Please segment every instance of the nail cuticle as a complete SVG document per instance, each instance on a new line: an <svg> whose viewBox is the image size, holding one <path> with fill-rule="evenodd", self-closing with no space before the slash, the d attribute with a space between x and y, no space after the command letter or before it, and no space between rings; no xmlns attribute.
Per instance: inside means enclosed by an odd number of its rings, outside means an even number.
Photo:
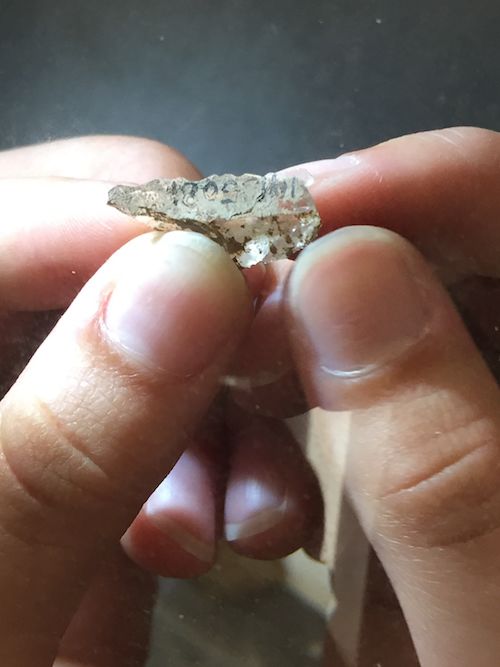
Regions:
<svg viewBox="0 0 500 667"><path fill-rule="evenodd" d="M413 339L409 339L390 355L384 359L381 359L375 363L350 369L335 369L326 364L319 363L319 368L322 373L345 381L363 379L370 376L390 370L395 365L401 363L410 351L414 350L427 335L429 328L427 326L420 336Z"/></svg>
<svg viewBox="0 0 500 667"><path fill-rule="evenodd" d="M210 563L213 559L214 551L213 546L203 541L184 529L172 520L162 517L161 524L154 519L151 519L152 522L159 531L178 545L182 550L203 562Z"/></svg>

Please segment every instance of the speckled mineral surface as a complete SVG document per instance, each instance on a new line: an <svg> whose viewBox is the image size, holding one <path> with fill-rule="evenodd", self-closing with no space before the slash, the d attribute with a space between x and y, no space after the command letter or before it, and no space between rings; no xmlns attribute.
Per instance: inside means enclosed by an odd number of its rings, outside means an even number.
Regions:
<svg viewBox="0 0 500 667"><path fill-rule="evenodd" d="M312 198L305 184L297 177L281 177L275 174L261 176L250 174L239 176L226 174L213 176L197 181L190 181L182 178L172 179L159 179L140 186L118 185L109 192L109 204L127 215L141 218L154 229L164 231L175 229L187 229L202 233L222 245L240 267L245 268L256 264L294 256L317 236L321 221Z"/></svg>

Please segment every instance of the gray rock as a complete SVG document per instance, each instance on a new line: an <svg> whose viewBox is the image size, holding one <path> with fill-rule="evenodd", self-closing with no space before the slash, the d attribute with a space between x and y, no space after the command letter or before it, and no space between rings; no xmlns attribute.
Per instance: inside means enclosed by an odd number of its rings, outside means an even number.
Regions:
<svg viewBox="0 0 500 667"><path fill-rule="evenodd" d="M109 192L109 204L127 215L141 218L154 229L161 231L169 231L173 229L188 229L205 235L222 245L240 267L246 268L256 264L294 256L317 237L321 221L313 200L305 184L297 177L280 177L274 173L261 176L250 174L238 176L225 174L211 176L199 181L190 181L182 178L172 179L159 179L140 186L118 185Z"/></svg>

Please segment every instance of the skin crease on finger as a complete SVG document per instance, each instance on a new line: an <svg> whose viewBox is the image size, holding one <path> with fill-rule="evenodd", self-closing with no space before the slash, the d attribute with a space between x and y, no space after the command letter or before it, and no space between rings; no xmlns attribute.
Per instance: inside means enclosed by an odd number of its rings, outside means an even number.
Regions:
<svg viewBox="0 0 500 667"><path fill-rule="evenodd" d="M220 248L200 235L180 233L166 235L156 242L153 235L143 235L121 250L120 257L102 268L79 295L1 404L1 435L4 465L0 467L0 490L5 501L0 503L1 547L5 555L0 567L0 584L11 613L0 626L10 641L0 641L0 658L8 664L13 652L20 650L21 626L33 642L24 645L33 662L26 665L44 665L52 651L84 584L105 552L117 541L142 504L180 454L190 428L205 413L217 389L223 361L231 356L250 316L250 305L243 279ZM141 268L142 281L127 284L129 252ZM40 616L38 610L51 592L57 602L51 614ZM200 316L206 325L204 345L197 344L197 328L192 325ZM157 293L159 302L144 300L141 289ZM103 322L95 307L104 300ZM15 598L23 602L16 614L12 611ZM35 577L39 585L35 592L28 583ZM110 280L117 281L109 297Z"/></svg>
<svg viewBox="0 0 500 667"><path fill-rule="evenodd" d="M453 232L450 233L445 227L439 234L434 233L435 237L428 249L428 253L435 258L435 261L439 261L442 267L442 271L445 276L453 279L468 272L477 270L476 261L475 257L472 262L469 254L462 252L460 247L456 247L457 240L460 241L460 233L455 237ZM398 166L398 170L393 173L386 168L392 166L392 161L388 160L385 168L386 176L384 176L384 166L381 162L377 164L370 163L370 155L367 155L368 166L367 173L367 177L364 183L370 186L366 188L366 192L373 194L374 198L381 197L382 201L378 207L373 205L374 201L370 201L373 214L379 214L382 221L382 214L386 212L389 207L384 204L384 196L389 201L394 199L394 189L400 187L403 191L405 187L404 179L398 180L400 177L401 165ZM456 145L442 140L438 137L433 136L427 139L422 137L417 139L423 143L428 141L431 145L445 144L449 144L451 153L448 161L444 159L441 167L444 165L448 167L449 179L435 179L436 183L439 183L441 189L436 188L434 196L437 201L446 194L444 186L448 186L450 193L455 187L448 181L453 181L453 175L457 178L460 186L461 171L461 167L469 165L469 158L466 153L462 154L460 150ZM425 218L426 211L421 209L425 199L424 193L421 192L416 201L410 197L407 203L409 211L419 207L418 213L429 225L432 218L428 214ZM346 188L349 184L349 178L358 179L358 192L359 190L359 181L363 182L360 169L356 174L354 169L350 177L346 172L341 177L345 179L343 187L341 182L337 183L337 187L340 188L338 201L341 201L342 193L342 187ZM472 202L467 207L467 202L462 202L463 206L463 211L471 212L471 219L474 220L475 216L478 215L476 203ZM321 188L324 184L320 184L320 178L318 182L312 186L313 192L316 192L318 199L318 205L320 205L321 195ZM395 220L393 224L408 225L408 217L402 216L400 220ZM407 228L402 232L411 238L414 233L412 228ZM415 217L414 229L421 229L422 222ZM364 202L367 207L367 215L368 213L368 196L365 200L360 196L360 209ZM486 177L482 185L485 189L490 188L488 177ZM405 140L399 140L401 148L404 148ZM455 157L462 159L462 164L457 158L458 167L454 161ZM434 215L440 214L439 209L434 209ZM352 186L352 193L356 193L356 187ZM456 221L458 216L455 211L454 216ZM367 221L360 216L359 221ZM412 153L410 145L407 152ZM378 149L373 149L383 151L382 146ZM376 183L377 187L371 189ZM328 220L326 213L324 218ZM388 215L389 225L391 221ZM451 254L453 261L450 261ZM462 187L458 189L462 192ZM405 160L402 161L404 166ZM386 187L385 191L382 186ZM425 186L425 178L423 184ZM450 223L452 218L450 215Z"/></svg>
<svg viewBox="0 0 500 667"><path fill-rule="evenodd" d="M64 614L67 607L72 604L74 589L80 587L87 573L82 571L66 584L62 583L62 579L64 579L65 564L60 562L60 558L65 550L65 545L61 545L61 553L57 552L55 546L51 557L49 553L45 554L43 558L38 558L36 568L32 574L29 570L29 564L25 562L28 556L21 558L16 558L16 576L11 577L9 581L9 586L12 590L16 589L17 583L22 584L19 576L28 582L31 581L30 589L29 604L23 605L19 597L19 606L17 607L9 603L9 613L6 617L1 608L2 603L0 600L0 614L4 620L2 622L3 631L8 633L10 641L6 643L2 641L0 645L0 656L2 656L2 664L14 664L25 665L32 667L39 664L44 666L50 662L43 657L48 655L52 650L51 643L54 639L53 633L55 624L59 623L55 617L61 614ZM52 590L53 596L53 603L50 607L54 609L54 616L48 613L40 614L36 613L31 615L30 607L36 604L35 598L37 593L41 594L44 600L48 599L48 593L42 595L42 589L50 585L52 571L56 576L57 582L61 583L64 595L64 599L60 602L57 598L55 589ZM34 523L29 520L25 522L18 522L17 526L23 528L27 541L32 540L38 533L40 537L50 520ZM75 510L71 521L72 530L68 530L63 541L64 543L71 541L75 526L81 526L81 539L88 529L90 536L98 537L99 533L95 536L93 522L79 522L76 518ZM22 652L19 645L16 645L17 635L14 630L17 617L13 610L19 608L23 615L24 638ZM30 621L33 621L34 625L43 621L44 626L48 631L39 636L40 644L34 649L28 640L31 639L35 640L36 636L35 632L30 631ZM66 340L65 345L56 346L52 350L53 353L52 360L56 359L60 360L63 348L66 349L69 344L69 340L63 336L62 340ZM81 559L85 560L86 549L92 550L90 543L80 550L75 552L75 563ZM91 385L96 376L95 374L89 374L81 387L83 391ZM41 484L48 484L47 474L34 479L34 486ZM32 459L32 463L35 467L39 462L43 452L36 450ZM63 478L60 482L55 483L52 492L57 495L57 488L64 494L63 483ZM127 488L132 496L136 493L132 487L136 486L135 481L134 484L124 484L124 493L128 494ZM53 387L55 388L58 382L53 377L54 365L52 362L51 367L51 372L44 376L46 379L50 377L54 382ZM8 651L15 646L17 662L15 664ZM2 419L2 427L5 436L5 430L7 426L6 411L4 411ZM9 594L5 587L2 587L3 593L3 605L7 603L4 601L9 599ZM2 561L0 569L0 574L5 573L5 569L7 565L5 556ZM92 301L95 308L96 298L90 298L87 304L90 313ZM14 512L14 506L8 502L1 504L5 512L10 505ZM62 372L66 367L63 362L57 366L58 371ZM90 392L97 401L99 398L99 390L96 393ZM22 510L22 503L14 503L18 510ZM104 438L98 436L97 441L103 444ZM141 433L140 441L144 444L144 433ZM135 465L136 472L135 477L140 475L138 467ZM87 226L82 226L82 234L87 230ZM64 464L64 456L63 454L59 463ZM12 624L13 632L9 634L9 628ZM238 322L243 322L244 318L238 317ZM116 428L120 420L116 420L114 427ZM164 414L164 401L162 401L162 411ZM80 248L80 252L84 252L84 248ZM207 303L210 303L211 299L206 299ZM226 304L224 311L228 313ZM11 408L13 394L11 392ZM8 439L12 446L12 441L10 437ZM26 501L29 506L30 502L27 498ZM51 551L47 545L47 552ZM40 363L40 354L37 355ZM67 489L71 489L71 483ZM92 504L90 497L88 502ZM85 409L81 414L84 416ZM16 470L20 471L18 465ZM124 416L128 413L125 410ZM32 243L36 239L31 239ZM88 396L89 400L93 396ZM77 419L78 422L81 427L81 423ZM89 464L89 469L93 468ZM1 479L4 481L3 474ZM94 413L94 422L96 421ZM22 229L22 225L18 228ZM197 391L197 395L201 392ZM35 529L33 532L31 528Z"/></svg>
<svg viewBox="0 0 500 667"><path fill-rule="evenodd" d="M500 517L498 492L500 424L498 418L499 391L432 270L407 242L389 232L368 226L341 229L307 250L299 259L287 287L293 346L307 392L327 411L346 410L350 416L346 469L346 483L367 536L371 540L397 591L424 667L438 667L475 664L490 667L492 653L498 651L497 591L500 579L498 551Z"/></svg>
<svg viewBox="0 0 500 667"><path fill-rule="evenodd" d="M85 181L68 181L66 177L79 178L107 178L122 181L144 181L159 175L176 177L180 173L189 178L196 178L199 174L187 161L169 148L158 143L140 139L119 137L90 137L12 151L0 155L0 177L18 176L23 179L14 184L20 189L19 197L28 202L36 202L36 209L32 212L26 207L17 215L24 215L27 219L19 224L24 230L31 229L30 246L16 247L6 254L14 258L15 282L20 286L18 299L11 288L7 295L10 305L23 309L30 307L65 305L86 278L112 249L137 232L136 226L123 216L116 214L116 225L112 219L115 211L102 205L106 198L108 184ZM25 312L22 317L10 315L11 322L5 332L4 341L22 341L26 349L23 358L27 360L35 348L27 344L30 339L35 346L41 341L43 324L47 318L47 333L60 314L45 318L43 311L39 317ZM269 280L261 265L244 272L249 288L255 296L268 289ZM6 360L5 389L10 385L22 362L9 343L12 352ZM161 565L161 570L191 575L208 566L205 562L197 562L194 568L177 568L167 559ZM56 230L60 219L61 233L48 243L44 218L50 221L50 229ZM76 201L79 218L66 227L67 221L74 215ZM12 286L14 279L12 272L4 279ZM42 268L44 272L34 280L34 271ZM21 286L23 276L30 276L27 285ZM23 266L23 248L30 251L25 255L27 261ZM8 271L8 262L2 262L3 272ZM32 328L36 329L36 336L28 335ZM37 295L34 286L45 291ZM10 178L9 183L11 194L13 184ZM55 176L63 176L63 180L58 181ZM38 236L38 230L43 231L43 235ZM52 285L48 279L56 279ZM57 266L50 263L59 262Z"/></svg>
<svg viewBox="0 0 500 667"><path fill-rule="evenodd" d="M77 208L82 224L73 223L69 229L79 240L77 247L69 238L63 253L57 250L60 236L54 239L57 247L51 248L44 239L44 249L33 257L46 253L51 263L55 257L60 263L56 269L43 262L57 279L56 285L48 285L47 280L35 281L46 289L42 299L30 289L28 298L35 299L37 309L45 300L49 306L64 304L111 251L142 228L104 205L109 184L103 183L67 182L68 177L75 179L105 179L114 182L143 182L159 176L170 177L182 175L187 178L198 178L201 174L182 155L160 143L132 137L106 137L102 136L62 141L0 153L0 176L12 183L12 177L22 178L22 188L31 187L33 195L23 198L37 203L37 209L32 213L23 209L35 230L45 226L43 220L33 223L41 213L40 206L47 202L47 216L53 227L58 216L63 224L72 216L79 196L81 201ZM23 341L27 350L23 358L28 359L35 349L27 340L39 345L45 317L24 313L22 318L10 315L9 331L5 331L5 341ZM170 557L164 560L160 569L177 575L192 576L209 565L205 562L195 561L191 570L184 558L180 568L175 566L175 552L171 550ZM5 376L6 390L19 370L21 361L14 351L5 359L6 371ZM246 272L247 282L252 290L258 291L263 272L257 266L254 270ZM15 252L18 275L29 275L29 283L33 285L33 267L21 266L22 253ZM66 247L76 246L79 253L67 256ZM87 251L81 237L88 233L90 243ZM38 336L30 336L31 322ZM59 202L58 212L54 212L54 200ZM16 306L24 308L30 304L16 302ZM53 324L55 318L48 318L48 325ZM61 202L67 202L66 213ZM41 179L40 189L35 179ZM55 176L64 179L57 183ZM36 192L47 195L40 198ZM57 295L62 290L60 302ZM9 299L14 298L11 290ZM209 508L204 507L205 515ZM161 540L155 546L156 551ZM63 257L65 265L61 266Z"/></svg>
<svg viewBox="0 0 500 667"><path fill-rule="evenodd" d="M397 140L391 144L399 156L398 169L387 168L397 162L389 156L390 143L360 155L361 163L366 158L368 163L366 172L340 174L341 180L327 183L321 175L312 187L327 224L336 218L343 221L366 222L373 214L373 222L398 228L438 261L445 265L447 275L456 276L478 268L486 272L494 266L494 262L483 262L483 252L494 238L494 227L488 223L492 216L488 214L488 208L477 194L482 189L492 191L489 174L496 158L488 157L489 165L481 165L474 190L479 201L467 201L469 176L474 178L473 170L480 162L479 153L498 140L485 131L475 130L460 130L458 134L443 134L450 142L435 135L416 137L423 154L435 154L436 159L449 151L449 157L439 163L440 168L447 167L446 178L432 178L427 185L423 173L415 181L418 193L409 197L405 179L411 180L411 169L418 160L411 160L412 149L409 138ZM467 238L467 233L454 235L445 228L452 225L453 218L461 219L457 212L460 207L471 214L469 219L486 221L481 230L481 245L467 257L460 246L461 238ZM432 225L436 224L437 219L443 224L443 232L427 248L425 238L428 229L432 238ZM449 209L439 208L439 200L445 200L448 192L453 192L453 214L448 214ZM460 176L460 166L470 168L466 176ZM378 163L369 156L378 152L381 157ZM339 195L333 198L329 193L333 186ZM458 192L461 196L459 203L454 204ZM354 182L357 178L358 185L358 198ZM439 171L436 166L434 175L439 176ZM450 255L457 258L450 262ZM415 155L420 154L415 146ZM445 252L449 245L450 253ZM408 156L404 154L407 146ZM389 205L391 198L394 205ZM465 144L460 143L464 138Z"/></svg>
<svg viewBox="0 0 500 667"><path fill-rule="evenodd" d="M327 206L335 213L335 205L345 217L358 213L359 219L371 220L371 215L386 219L401 230L409 227L408 216L416 217L414 213L415 204L413 191L410 187L417 176L413 173L416 169L421 189L426 186L424 165L428 171L427 188L434 199L419 201L420 211L423 205L428 206L424 221L427 227L438 224L454 226L457 219L445 217L448 209L440 202L455 193L453 179L459 184L474 176L470 165L477 166L479 158L472 155L498 143L498 137L490 132L468 128L463 130L450 130L443 133L432 133L399 139L360 153L360 159L346 161L341 158L336 168L331 160L327 164L320 162L308 167L318 176L311 186L328 226L330 222ZM263 391L252 390L253 397L246 392L241 392L238 401L254 412L256 403L260 409L269 409L268 414L280 415L280 400L284 401L286 409L290 408L290 401L279 387L273 387L268 399ZM463 192L464 201L472 195L477 198L464 206L464 210L469 211L485 205L486 198L475 188ZM427 155L429 160L422 165L405 157L412 154L412 140L418 144L414 155L419 155L418 146L430 147L428 151L421 151L422 163ZM490 177L486 173L482 178L482 187L488 192ZM399 217L392 204L394 198L405 213ZM469 145L464 150L460 149L459 140L463 137ZM421 227L420 221L415 219L412 223L416 234ZM467 269L462 262L456 270L457 276ZM439 178L439 170L446 168L446 178ZM490 154L487 161L495 165L496 158ZM371 165L378 153L381 156L376 165ZM285 390L291 386L287 378L283 384ZM373 206L375 196L381 198L377 206ZM490 229L488 218L484 218L484 224ZM425 236L417 241L421 245L425 243ZM247 351L248 359L253 355L250 347ZM377 189L372 185L376 175ZM462 250L460 254L470 261ZM392 167L393 163L398 165L397 170ZM432 219L434 209L437 217ZM378 180L383 187L378 188ZM467 173L462 176L461 169Z"/></svg>

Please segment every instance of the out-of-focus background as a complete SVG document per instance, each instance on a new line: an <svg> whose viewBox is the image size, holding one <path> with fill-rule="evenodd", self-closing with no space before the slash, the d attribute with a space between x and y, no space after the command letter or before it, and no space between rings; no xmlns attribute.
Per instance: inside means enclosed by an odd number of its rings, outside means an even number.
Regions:
<svg viewBox="0 0 500 667"><path fill-rule="evenodd" d="M299 162L333 156L409 132L452 125L478 125L500 130L500 6L497 0L421 0L417 3L395 0L74 0L0 0L0 149L71 136L99 133L142 135L168 143L183 152L204 172L266 172ZM207 667L268 667L319 665L325 614L330 604L327 573L300 554L282 563L259 564L236 559L226 552L212 575L196 582L162 581L162 593L156 610L150 667L200 665Z"/></svg>
<svg viewBox="0 0 500 667"><path fill-rule="evenodd" d="M170 143L188 155L204 172L271 170L296 162L330 156L404 133L456 124L475 124L500 129L500 7L497 0L422 0L413 3L396 0L110 0L0 0L0 148L86 133L119 133L145 135Z"/></svg>

